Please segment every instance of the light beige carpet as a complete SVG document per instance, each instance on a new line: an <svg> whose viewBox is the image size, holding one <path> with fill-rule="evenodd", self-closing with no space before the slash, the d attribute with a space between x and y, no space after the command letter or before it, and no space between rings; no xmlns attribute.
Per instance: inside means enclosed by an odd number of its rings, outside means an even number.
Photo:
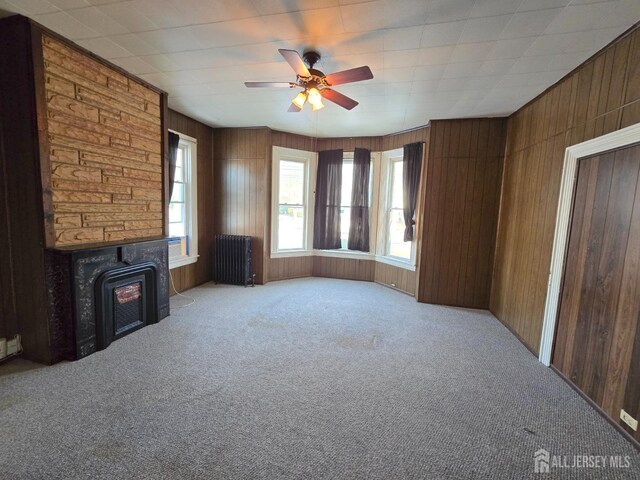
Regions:
<svg viewBox="0 0 640 480"><path fill-rule="evenodd" d="M372 283L311 278L249 288L207 285L189 292L197 302L187 309L174 309L172 317L115 342L108 349L79 361L0 376L0 478L17 479L500 479L543 478L534 472L534 453L542 447L554 455L621 455L630 457L631 469L554 469L546 478L640 478L640 456L619 434L553 372L543 366L488 312L424 305L405 295ZM174 306L186 300L174 297Z"/></svg>

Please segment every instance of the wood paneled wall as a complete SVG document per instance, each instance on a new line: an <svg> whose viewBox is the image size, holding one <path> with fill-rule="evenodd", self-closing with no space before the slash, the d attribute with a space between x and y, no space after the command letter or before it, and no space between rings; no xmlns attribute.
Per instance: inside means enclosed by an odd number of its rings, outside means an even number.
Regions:
<svg viewBox="0 0 640 480"><path fill-rule="evenodd" d="M447 120L431 122L429 150L424 202L422 246L419 276L418 300L424 302L486 309L489 305L490 290L497 223L506 125L505 119L492 119Z"/></svg>
<svg viewBox="0 0 640 480"><path fill-rule="evenodd" d="M636 123L640 121L640 30L636 27L541 95L509 117L502 195L491 301L491 311L533 351L538 353L541 334L564 151L567 147Z"/></svg>
<svg viewBox="0 0 640 480"><path fill-rule="evenodd" d="M374 281L375 261L371 260L352 259L320 256L313 256L313 276L366 281Z"/></svg>
<svg viewBox="0 0 640 480"><path fill-rule="evenodd" d="M364 148L373 151L381 151L382 143L382 137L351 137L329 138L317 138L317 151L341 149L346 152L353 152L357 146L357 148Z"/></svg>
<svg viewBox="0 0 640 480"><path fill-rule="evenodd" d="M351 279L365 281L374 281L403 291L413 296L416 288L416 272L371 260L346 259L333 257L306 256L302 257L278 258L270 259L269 274L268 281L273 281L313 276Z"/></svg>
<svg viewBox="0 0 640 480"><path fill-rule="evenodd" d="M180 292L209 281L212 279L212 243L215 232L214 223L215 188L214 181L213 130L212 128L175 111L169 110L166 123L168 128L192 137L197 140L197 148L198 236L198 251L199 257L196 263L177 268L171 270L175 289ZM170 287L170 292L174 294L174 289Z"/></svg>
<svg viewBox="0 0 640 480"><path fill-rule="evenodd" d="M15 294L13 282L13 267L11 259L11 243L9 205L6 160L3 138L3 117L0 113L0 252L4 252L0 255L0 338L13 337L18 331L17 318L15 304ZM0 96L0 112L2 112L2 100Z"/></svg>
<svg viewBox="0 0 640 480"><path fill-rule="evenodd" d="M0 120L2 147L2 195L6 200L0 238L10 244L0 252L2 267L0 274L3 289L0 322L4 327L4 335L11 337L18 333L22 335L23 348L27 358L47 364L50 358L46 303L47 295L44 274L44 254L42 248L45 244L42 193L40 178L38 130L35 126L37 110L32 73L34 61L31 46L32 29L30 23L9 18L0 20L0 95L1 99Z"/></svg>
<svg viewBox="0 0 640 480"><path fill-rule="evenodd" d="M271 142L272 146L276 146L293 149L313 152L317 151L317 143L318 139L312 137L284 132L278 131L271 131Z"/></svg>
<svg viewBox="0 0 640 480"><path fill-rule="evenodd" d="M424 142L428 145L430 137L430 126L427 126L422 127L381 137L382 144L381 145L381 151L387 151L402 148L405 144L409 144L419 142Z"/></svg>
<svg viewBox="0 0 640 480"><path fill-rule="evenodd" d="M269 274L268 281L273 281L297 278L313 276L313 256L303 256L301 257L277 258L271 258L269 262Z"/></svg>
<svg viewBox="0 0 640 480"><path fill-rule="evenodd" d="M253 237L252 247L253 251L252 263L257 283L263 284L268 277L265 271L269 262L263 262L267 248L270 202L271 132L266 128L222 128L214 130L214 175L216 179L217 190L214 194L215 214L214 230L221 234L249 235Z"/></svg>
<svg viewBox="0 0 640 480"><path fill-rule="evenodd" d="M381 284L400 290L414 296L416 291L417 279L416 273L417 272L375 261L374 281Z"/></svg>
<svg viewBox="0 0 640 480"><path fill-rule="evenodd" d="M43 171L45 187L45 211L45 222L53 220L52 239L48 239L48 246L62 246L163 236L164 219L163 206L161 103L160 94L51 37L42 35L42 51L44 66L48 137L50 145L50 172Z"/></svg>

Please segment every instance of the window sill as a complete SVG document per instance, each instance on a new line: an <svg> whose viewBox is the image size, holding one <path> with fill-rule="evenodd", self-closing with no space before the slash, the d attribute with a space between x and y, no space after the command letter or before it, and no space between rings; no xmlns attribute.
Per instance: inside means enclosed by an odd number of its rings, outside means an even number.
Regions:
<svg viewBox="0 0 640 480"><path fill-rule="evenodd" d="M271 252L270 258L281 258L300 257L313 256L315 251L309 250L285 250L283 251Z"/></svg>
<svg viewBox="0 0 640 480"><path fill-rule="evenodd" d="M362 252L346 250L294 250L290 251L271 252L271 258L280 258L303 257L311 256L344 258L357 259L367 259L374 260L375 254Z"/></svg>
<svg viewBox="0 0 640 480"><path fill-rule="evenodd" d="M313 256L328 257L347 258L352 259L356 259L371 260L375 259L375 255L371 253L357 251L347 250L313 250Z"/></svg>
<svg viewBox="0 0 640 480"><path fill-rule="evenodd" d="M169 261L169 269L173 269L177 268L196 263L200 255L194 255L192 256L187 256L171 259Z"/></svg>
<svg viewBox="0 0 640 480"><path fill-rule="evenodd" d="M408 261L405 261L391 257L386 256L382 256L376 255L375 258L376 261L382 263L399 268L405 269L411 271L416 271L416 266Z"/></svg>

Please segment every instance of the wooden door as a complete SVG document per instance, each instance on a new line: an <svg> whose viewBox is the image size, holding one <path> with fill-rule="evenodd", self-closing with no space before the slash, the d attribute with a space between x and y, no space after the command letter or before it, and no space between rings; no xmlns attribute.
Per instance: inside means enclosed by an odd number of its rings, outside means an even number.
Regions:
<svg viewBox="0 0 640 480"><path fill-rule="evenodd" d="M640 144L581 159L579 164L555 344L552 363L558 369L617 422L638 439L640 435L629 428L620 419L621 408L640 421L640 330L639 326L640 294Z"/></svg>

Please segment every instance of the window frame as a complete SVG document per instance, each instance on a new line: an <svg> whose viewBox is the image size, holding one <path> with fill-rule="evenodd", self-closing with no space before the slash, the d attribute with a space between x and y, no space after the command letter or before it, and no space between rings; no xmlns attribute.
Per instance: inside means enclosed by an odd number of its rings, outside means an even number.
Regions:
<svg viewBox="0 0 640 480"><path fill-rule="evenodd" d="M182 204L184 207L183 218L181 222L171 222L171 207L169 210L169 238L175 238L171 233L171 227L173 223L179 223L184 225L184 236L188 236L188 231L189 221L187 213L189 203L188 196L189 180L186 173L188 166L186 165L190 162L189 158L191 154L190 147L183 142L179 142L178 151L183 151L182 158L183 165L181 168L183 172L181 181L177 180L177 175L174 176L174 194L175 194L177 186L182 185L183 192L182 201L177 201L175 202L170 199L169 205Z"/></svg>
<svg viewBox="0 0 640 480"><path fill-rule="evenodd" d="M417 231L411 243L411 253L408 259L401 257L394 256L389 254L390 240L389 228L390 218L390 213L392 209L393 181L393 166L395 162L402 161L404 157L404 148L396 149L382 152L382 177L380 182L379 197L379 219L378 240L376 250L376 260L391 265L414 271L416 270L417 248ZM416 209L416 217L419 218L419 213Z"/></svg>
<svg viewBox="0 0 640 480"><path fill-rule="evenodd" d="M195 263L199 259L198 248L198 212L197 205L198 201L197 190L197 139L173 130L169 129L170 132L178 134L180 137L179 146L185 147L188 154L188 159L184 158L183 182L185 186L184 191L185 215L187 246L187 255L169 257L169 268L172 269ZM167 219L169 214L167 206Z"/></svg>
<svg viewBox="0 0 640 480"><path fill-rule="evenodd" d="M312 250L313 230L313 223L315 172L317 161L316 153L282 147L274 146L272 150L272 173L271 212L271 258L278 258L303 255ZM303 204L304 227L303 240L303 247L299 249L278 249L279 229L279 222L280 192L279 188L280 178L280 161L303 163L304 167Z"/></svg>

